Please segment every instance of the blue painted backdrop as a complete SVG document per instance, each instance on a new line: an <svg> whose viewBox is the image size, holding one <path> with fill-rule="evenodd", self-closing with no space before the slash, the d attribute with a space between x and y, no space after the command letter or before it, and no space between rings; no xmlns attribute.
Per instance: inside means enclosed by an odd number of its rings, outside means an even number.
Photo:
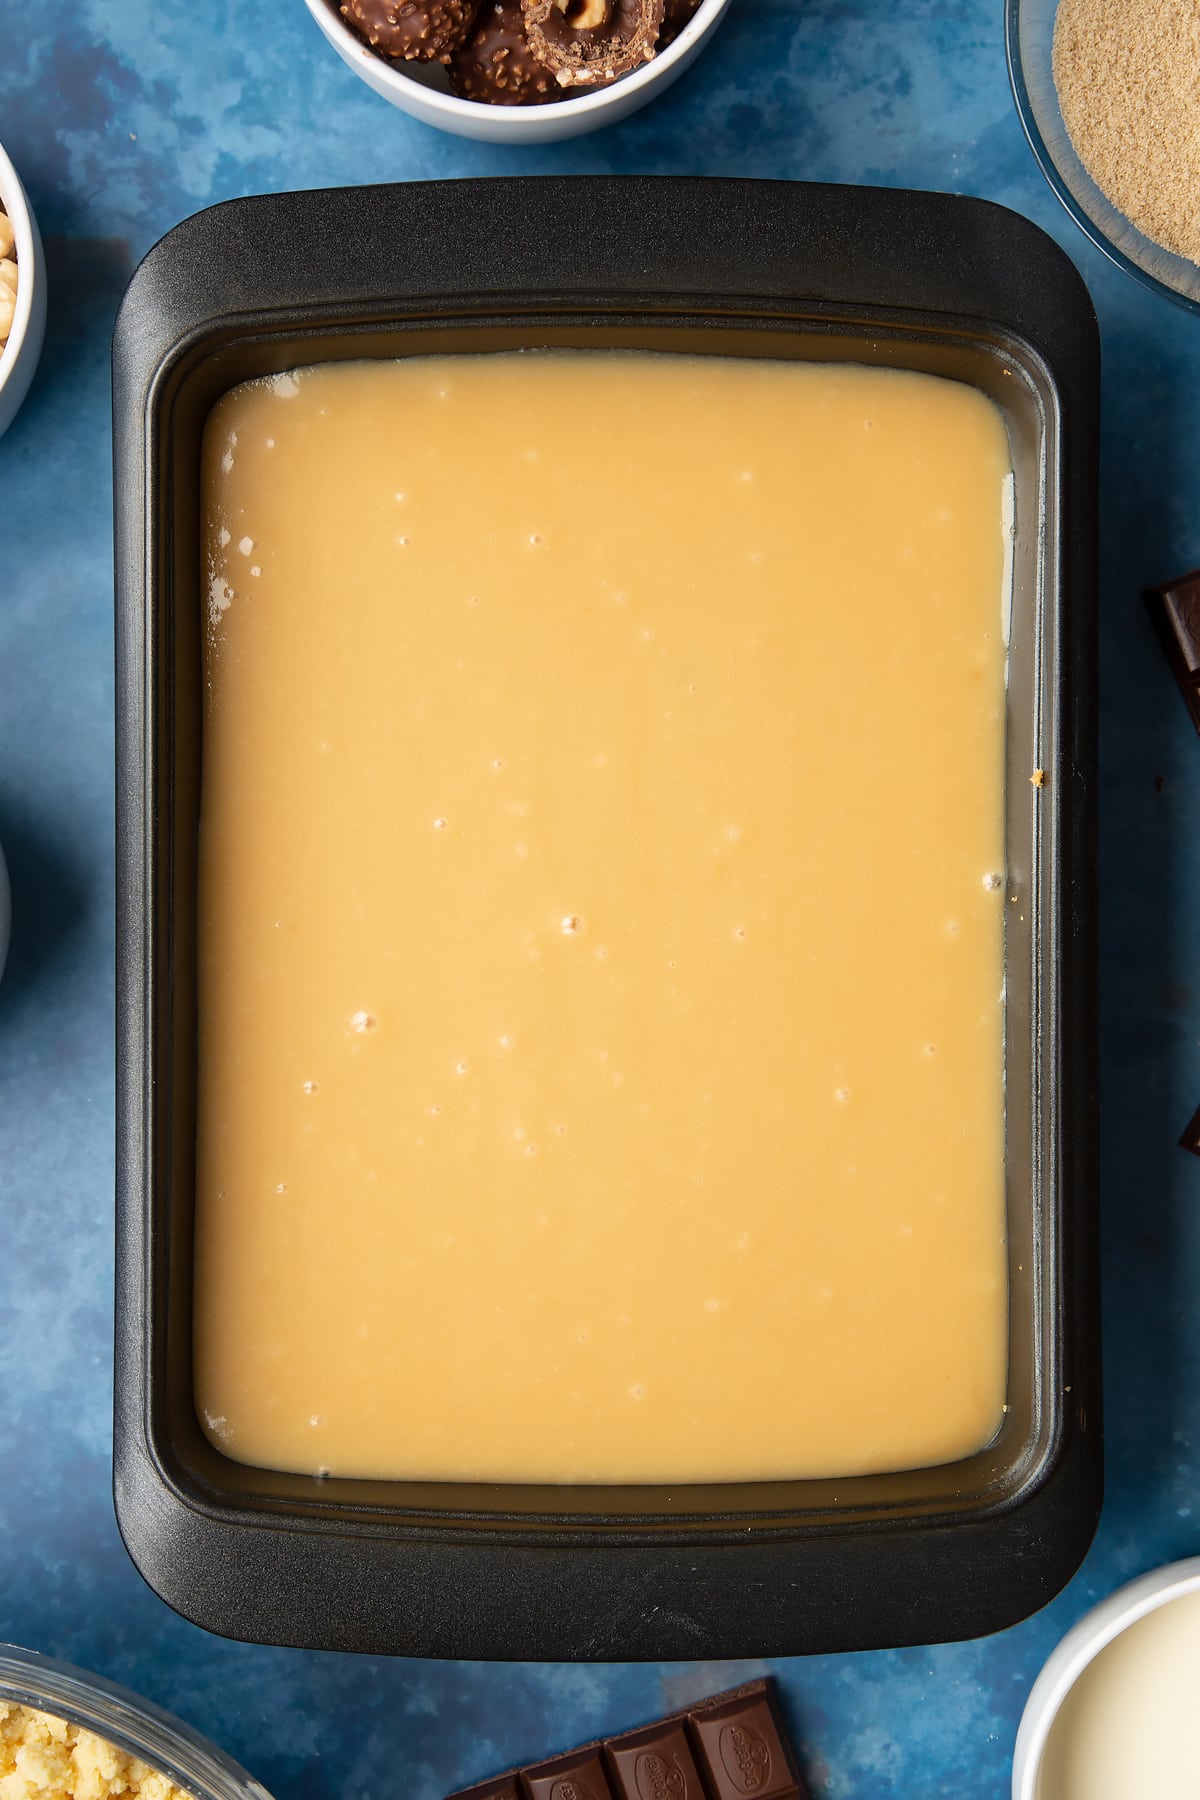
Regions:
<svg viewBox="0 0 1200 1800"><path fill-rule="evenodd" d="M12 962L0 988L0 1636L93 1667L168 1705L220 1741L283 1800L428 1800L493 1769L626 1724L755 1671L758 1665L528 1667L373 1660L236 1646L179 1621L141 1584L117 1537L110 1502L113 904L109 335L119 294L136 260L179 218L219 198L282 188L518 172L700 173L921 186L981 194L1024 212L1054 234L1080 266L1100 312L1105 360L1101 530L1102 1138L1108 1496L1099 1537L1079 1576L1041 1616L985 1642L774 1663L818 1793L844 1800L1005 1794L1016 1722L1033 1676L1054 1641L1094 1600L1138 1571L1200 1549L1200 1166L1175 1141L1200 1096L1200 748L1138 603L1138 588L1200 563L1200 323L1114 271L1060 212L1025 148L1006 85L1000 0L736 0L715 44L665 98L624 124L558 148L501 150L444 137L393 112L333 58L298 0L270 9L242 0L83 0L70 10L0 3L0 138L21 171L47 239L51 302L45 355L27 404L0 446L0 836L10 860L15 909Z"/></svg>

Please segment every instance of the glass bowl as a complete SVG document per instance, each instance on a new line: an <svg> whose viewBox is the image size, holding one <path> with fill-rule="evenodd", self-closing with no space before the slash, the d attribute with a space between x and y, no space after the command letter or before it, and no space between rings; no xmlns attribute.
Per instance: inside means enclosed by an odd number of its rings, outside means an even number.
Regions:
<svg viewBox="0 0 1200 1800"><path fill-rule="evenodd" d="M271 1800L271 1796L221 1749L166 1712L98 1676L31 1651L0 1644L0 1701L16 1702L80 1725L159 1771L196 1800Z"/></svg>
<svg viewBox="0 0 1200 1800"><path fill-rule="evenodd" d="M1194 312L1200 312L1200 266L1167 250L1144 235L1102 193L1083 166L1068 136L1052 74L1052 43L1058 0L1005 0L1005 40L1010 80L1019 118L1035 158L1062 205L1093 243L1117 265L1141 284Z"/></svg>

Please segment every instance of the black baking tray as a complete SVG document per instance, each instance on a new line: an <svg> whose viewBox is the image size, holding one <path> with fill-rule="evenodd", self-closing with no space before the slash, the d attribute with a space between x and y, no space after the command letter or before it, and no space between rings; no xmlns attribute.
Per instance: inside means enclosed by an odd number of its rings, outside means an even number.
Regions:
<svg viewBox="0 0 1200 1800"><path fill-rule="evenodd" d="M549 178L396 185L232 200L184 222L153 249L134 276L117 321L114 354L117 629L118 957L116 1511L130 1553L153 1589L186 1617L227 1636L275 1643L426 1656L568 1660L759 1657L963 1638L1009 1625L1044 1604L1076 1569L1097 1524L1101 1495L1094 1016L1095 563L1099 335L1087 291L1065 255L1031 223L991 203L945 195L786 183L634 178ZM1010 1367L1005 1424L986 1451L948 1467L844 1479L675 1488L518 1487L321 1480L246 1468L223 1457L199 1429L191 1393L191 1321L195 1012L194 924L200 733L199 445L208 409L234 383L306 363L545 345L634 348L865 363L929 371L977 385L1004 409L1013 453L1016 504L1008 714L1006 1024Z"/></svg>

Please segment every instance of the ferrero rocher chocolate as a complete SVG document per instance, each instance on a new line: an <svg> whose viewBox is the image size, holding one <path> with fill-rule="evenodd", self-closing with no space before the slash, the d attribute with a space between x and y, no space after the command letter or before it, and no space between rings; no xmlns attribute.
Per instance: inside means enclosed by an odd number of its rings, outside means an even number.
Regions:
<svg viewBox="0 0 1200 1800"><path fill-rule="evenodd" d="M664 0L522 0L527 40L536 58L553 72L563 90L601 88L654 58L663 21Z"/></svg>
<svg viewBox="0 0 1200 1800"><path fill-rule="evenodd" d="M443 61L463 43L474 21L480 0L342 0L340 14L357 34L380 55L392 61Z"/></svg>
<svg viewBox="0 0 1200 1800"><path fill-rule="evenodd" d="M538 104L562 98L562 90L553 72L536 59L526 39L520 0L485 0L465 42L450 56L448 65L451 88L463 99L513 106Z"/></svg>

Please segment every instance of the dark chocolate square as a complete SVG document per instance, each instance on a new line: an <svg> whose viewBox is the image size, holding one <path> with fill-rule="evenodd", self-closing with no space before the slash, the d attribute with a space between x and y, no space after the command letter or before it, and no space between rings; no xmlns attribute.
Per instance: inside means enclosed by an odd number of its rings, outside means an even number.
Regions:
<svg viewBox="0 0 1200 1800"><path fill-rule="evenodd" d="M607 1741L605 1748L611 1783L617 1800L708 1800L708 1792L697 1769L682 1722L674 1720L654 1724Z"/></svg>
<svg viewBox="0 0 1200 1800"><path fill-rule="evenodd" d="M803 1800L804 1789L786 1749L769 1700L765 1693L731 1700L710 1709L696 1709L688 1722L700 1767L711 1788L713 1800Z"/></svg>
<svg viewBox="0 0 1200 1800"><path fill-rule="evenodd" d="M517 1775L511 1774L493 1778L474 1785L467 1789L457 1791L446 1800L521 1800Z"/></svg>
<svg viewBox="0 0 1200 1800"><path fill-rule="evenodd" d="M573 1751L525 1769L521 1775L523 1800L616 1800L607 1778L599 1749L595 1746Z"/></svg>
<svg viewBox="0 0 1200 1800"><path fill-rule="evenodd" d="M1180 1146L1200 1157L1200 1108L1198 1108L1180 1138Z"/></svg>
<svg viewBox="0 0 1200 1800"><path fill-rule="evenodd" d="M1159 587L1143 590L1143 595L1175 676L1196 728L1200 732L1200 569Z"/></svg>

